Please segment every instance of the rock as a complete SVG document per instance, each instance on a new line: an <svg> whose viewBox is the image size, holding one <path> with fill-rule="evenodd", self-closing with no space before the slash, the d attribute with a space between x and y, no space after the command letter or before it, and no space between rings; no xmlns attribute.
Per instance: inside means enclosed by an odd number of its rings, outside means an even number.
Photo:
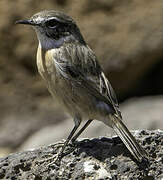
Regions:
<svg viewBox="0 0 163 180"><path fill-rule="evenodd" d="M123 120L129 129L147 129L152 130L160 128L162 129L163 127L163 114L162 110L163 106L163 96L150 96L152 97L148 97L134 98L130 99L121 104L120 107L123 116ZM57 125L52 125L45 127L43 127L39 130L31 135L19 148L19 150L26 150L32 148L41 147L39 146L47 145L60 140L63 139L67 138L67 137L71 130L73 126L73 122L72 117L61 122ZM80 138L85 138L85 137L89 138L101 136L109 136L114 134L113 130L109 128L104 124L101 122L97 121L93 121L89 126L80 136Z"/></svg>
<svg viewBox="0 0 163 180"><path fill-rule="evenodd" d="M159 130L152 131L145 130L135 131L135 136L150 155L149 162L145 162L141 163L135 162L133 158L121 141L118 137L107 138L87 139L76 142L76 148L72 151L73 146L70 144L65 151L69 152L62 159L59 165L46 161L49 157L55 156L59 149L60 143L58 143L37 149L13 154L10 155L5 158L0 158L0 179L12 179L16 180L27 179L33 180L36 179L40 179L44 180L47 179L51 180L58 179L127 179L159 179L163 178L163 131Z"/></svg>

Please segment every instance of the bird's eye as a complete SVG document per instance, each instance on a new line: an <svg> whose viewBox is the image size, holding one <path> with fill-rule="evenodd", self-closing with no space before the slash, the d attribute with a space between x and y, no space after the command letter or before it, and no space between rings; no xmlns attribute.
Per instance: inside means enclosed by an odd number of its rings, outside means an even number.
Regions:
<svg viewBox="0 0 163 180"><path fill-rule="evenodd" d="M58 24L58 23L55 19L51 19L53 20L50 20L46 22L46 26L50 28L55 28Z"/></svg>

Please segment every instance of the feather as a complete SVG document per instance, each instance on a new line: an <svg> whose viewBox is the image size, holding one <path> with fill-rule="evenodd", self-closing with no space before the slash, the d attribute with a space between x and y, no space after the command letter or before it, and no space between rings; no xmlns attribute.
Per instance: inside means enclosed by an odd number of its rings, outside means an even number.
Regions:
<svg viewBox="0 0 163 180"><path fill-rule="evenodd" d="M117 134L121 139L125 145L131 153L135 158L137 161L142 162L142 161L145 157L146 159L148 158L148 154L146 152L139 144L133 136L129 131L122 121L118 116L114 115L109 115L111 120L112 120L113 124L112 122L112 127Z"/></svg>

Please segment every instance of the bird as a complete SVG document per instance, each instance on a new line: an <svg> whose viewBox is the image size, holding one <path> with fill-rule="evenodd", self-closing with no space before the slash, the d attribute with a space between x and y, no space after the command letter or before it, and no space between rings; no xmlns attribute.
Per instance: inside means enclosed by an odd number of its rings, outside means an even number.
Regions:
<svg viewBox="0 0 163 180"><path fill-rule="evenodd" d="M14 23L18 24L31 25L35 30L39 43L37 51L37 66L40 74L44 80L50 93L66 112L73 118L74 126L64 143L57 158L61 157L64 152L66 147L70 142L74 143L81 133L90 125L93 120L98 120L102 122L113 129L136 160L136 161L140 162L148 158L148 154L131 133L122 121L122 117L116 95L109 81L106 77L101 66L100 65L94 52L87 44L76 22L68 15L62 12L54 10L45 10L34 14L30 19L19 20ZM77 132L78 129L82 121L86 121L83 127Z"/></svg>

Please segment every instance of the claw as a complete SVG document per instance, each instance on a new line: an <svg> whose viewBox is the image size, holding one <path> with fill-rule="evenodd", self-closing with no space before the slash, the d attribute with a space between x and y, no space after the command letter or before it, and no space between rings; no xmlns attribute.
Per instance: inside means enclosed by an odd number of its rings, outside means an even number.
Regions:
<svg viewBox="0 0 163 180"><path fill-rule="evenodd" d="M42 159L42 160L37 161L38 164L41 164L46 162L50 162L50 164L52 160L54 162L56 158L58 159L59 154L60 156L60 150L57 154L57 151L56 154L51 157ZM62 147L64 143L63 142L59 142L61 143L54 144L55 149L62 148Z"/></svg>
<svg viewBox="0 0 163 180"><path fill-rule="evenodd" d="M48 164L46 165L49 166L47 167L56 165L59 166L60 165L61 157L59 153L55 158L53 156L52 158L52 162L51 162Z"/></svg>
<svg viewBox="0 0 163 180"><path fill-rule="evenodd" d="M76 143L72 143L70 149L63 153L62 154L62 146L65 144L61 142L62 143L58 143L54 145L55 149L61 148L57 153L52 156L47 158L42 159L42 160L36 162L39 164L47 163L46 165L47 169L49 166L60 166L61 160L63 157L71 153L72 152L73 152L77 145Z"/></svg>

